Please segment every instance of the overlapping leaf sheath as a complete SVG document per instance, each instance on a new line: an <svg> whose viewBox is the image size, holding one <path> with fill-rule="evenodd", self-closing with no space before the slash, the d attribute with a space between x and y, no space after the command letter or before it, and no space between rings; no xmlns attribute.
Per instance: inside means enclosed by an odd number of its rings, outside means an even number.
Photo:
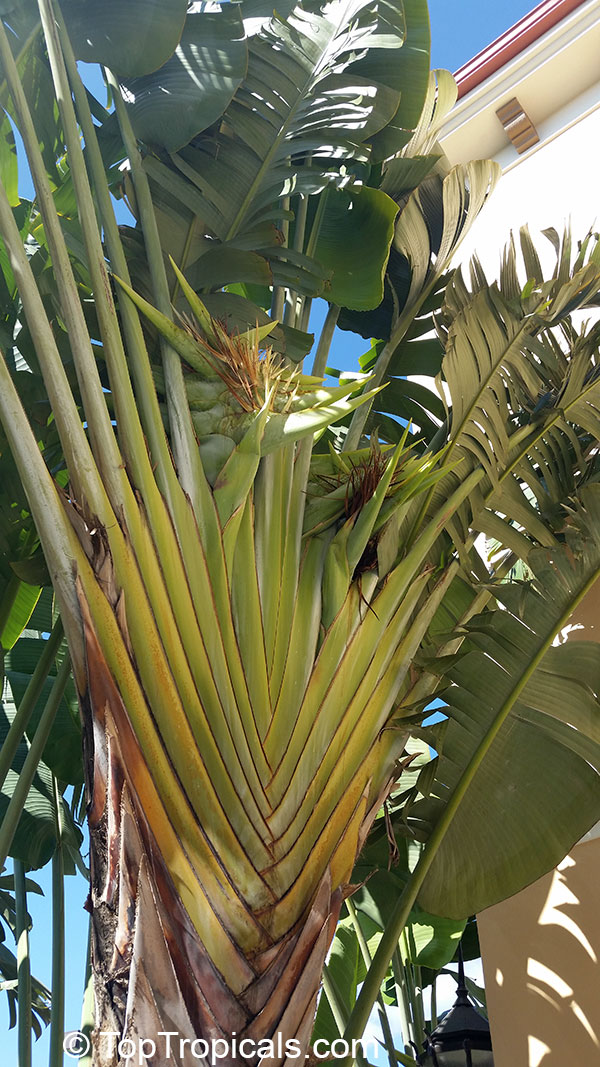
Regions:
<svg viewBox="0 0 600 1067"><path fill-rule="evenodd" d="M166 513L151 531L143 504L130 504L128 518L103 527L68 503L67 507L87 559L79 564L78 595L84 625L85 679L82 696L89 736L97 1027L135 1039L173 1029L185 1037L299 1040L303 1048L309 1040L322 967L363 836L393 779L406 735L384 729L415 652L449 580L445 574L434 583L422 559L443 520L432 522L420 546L392 567L376 552L386 522L430 476L433 459L417 459L403 441L394 454L364 453L343 462L319 456L305 492L310 451L292 437L327 414L327 422L353 403L346 387L312 389L312 407L303 407L309 394L295 383L281 425L268 397L257 411L211 487L205 479L199 486L199 511L182 498L177 529ZM274 427L287 427L293 441L269 453Z"/></svg>

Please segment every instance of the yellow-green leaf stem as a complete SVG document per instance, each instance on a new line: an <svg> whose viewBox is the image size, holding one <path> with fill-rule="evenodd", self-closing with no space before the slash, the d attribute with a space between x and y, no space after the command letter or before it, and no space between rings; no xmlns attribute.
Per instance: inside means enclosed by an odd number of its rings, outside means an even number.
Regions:
<svg viewBox="0 0 600 1067"><path fill-rule="evenodd" d="M116 275L115 279L130 299L153 325L158 329L161 335L182 359L186 361L193 369L209 381L218 381L219 377L208 355L202 352L202 343L194 338L188 331L176 325L169 316L165 314L143 298L122 279ZM165 383L167 378L165 373Z"/></svg>
<svg viewBox="0 0 600 1067"><path fill-rule="evenodd" d="M286 661L289 652L299 578L302 546L302 527L312 447L309 439L304 439L297 447L295 454L293 476L287 519L280 593L280 601L277 619L274 651L270 677L270 687L273 706L277 702ZM310 595L314 600L316 585Z"/></svg>
<svg viewBox="0 0 600 1067"><path fill-rule="evenodd" d="M291 732L279 725L279 717L285 713L281 704L276 708L266 746L268 757L276 773L270 789L275 797L280 797L287 783L285 776L279 769L279 763L288 768L293 767L298 756L298 745L301 751L305 739L338 666L346 652L349 620L354 616L354 603L360 598L354 582L341 610L326 634L305 695L302 706ZM468 495L483 476L482 470L472 473L446 503L439 513L429 522L417 544L391 574L373 604L373 610L366 610L365 617L351 639L357 643L358 656L350 663L353 672L359 662L361 673L366 669L376 646L410 585L420 570L429 550L455 509ZM284 748L273 749L275 739L283 742ZM362 638L357 641L359 632ZM293 736L300 730L298 737Z"/></svg>
<svg viewBox="0 0 600 1067"><path fill-rule="evenodd" d="M152 611L129 546L124 544L121 565L122 584L130 599L125 601L127 625L141 679L151 702L152 711L168 754L188 796L190 805L203 820L208 836L216 842L228 841L234 857L237 853L243 865L242 850L247 845L261 853L261 840L248 815L244 801L253 811L249 795L242 798L244 778L234 784L219 752L194 683L181 639L173 620L166 590L157 575L148 589L152 602ZM227 705L234 722L238 712L236 706ZM207 753L206 763L200 754L202 748Z"/></svg>
<svg viewBox="0 0 600 1067"><path fill-rule="evenodd" d="M347 549L348 565L352 575L363 553L372 534L401 455L404 449L409 427L407 427L397 447L389 460L385 471L370 500L361 508L348 538Z"/></svg>
<svg viewBox="0 0 600 1067"><path fill-rule="evenodd" d="M155 296L160 312L172 319L170 297L154 209L150 193L147 176L143 168L139 150L117 80L107 68L106 73L108 83L112 88L118 122L129 159ZM198 507L198 485L201 480L201 462L186 400L181 363L176 353L163 340L161 347L167 394L167 404L173 452L181 484L184 490L189 496L197 513Z"/></svg>
<svg viewBox="0 0 600 1067"><path fill-rule="evenodd" d="M167 570L170 546L161 539L160 532L164 527L164 506L159 497L151 467L133 394L104 260L103 252L73 109L56 26L52 18L51 0L43 0L45 10L44 25L69 147L69 157L76 187L80 215L85 235L100 324L116 408L118 427L124 443L124 452L134 478L142 489L154 529L158 534L158 549ZM87 131L86 145L100 174L96 185L104 204L104 216L109 228L112 247L126 272L126 265L105 180L95 132L85 94L69 44L68 50L74 81ZM158 452L173 514L182 503L182 492L176 481L161 425L155 422L152 439ZM148 376L149 364L138 322L132 324L130 315L126 322L141 371ZM131 514L131 497L128 495L128 510ZM150 398L156 394L150 389ZM147 390L147 380L142 387Z"/></svg>
<svg viewBox="0 0 600 1067"><path fill-rule="evenodd" d="M212 319L206 307L171 257L169 257L170 262L178 283L189 304L192 311L195 316L200 327L210 344L214 346L218 345L218 339L214 331ZM275 324L269 328L272 329Z"/></svg>
<svg viewBox="0 0 600 1067"><path fill-rule="evenodd" d="M71 664L69 658L65 657L53 682L51 692L46 703L13 792L0 827L0 870L4 867L17 827L46 744L71 671Z"/></svg>
<svg viewBox="0 0 600 1067"><path fill-rule="evenodd" d="M321 872L329 866L333 883L338 885L348 883L353 865L349 861L349 855L356 855L361 824L364 818L367 804L366 797L362 794L356 798L358 791L353 785L352 796L347 797L344 806L337 811L335 819L330 820L322 834L313 841L310 863L300 864L296 861L292 866L292 871L300 871L288 890L270 911L268 929L273 937L279 937L290 928L290 915L302 913L302 902L312 897L316 891L322 877ZM274 868L272 878L286 867L285 860L281 867ZM289 872L282 881L287 882L290 876Z"/></svg>
<svg viewBox="0 0 600 1067"><path fill-rule="evenodd" d="M122 300L120 310L127 347L127 361L132 370L136 388L136 402L139 408L153 463L157 464L157 480L169 504L172 516L177 526L175 514L183 499L183 494L176 476L159 413L158 402L153 384L149 359L138 314L130 301ZM68 37L60 20L59 27L62 50L75 99L79 122L82 128L95 196L99 206L103 229L113 271L129 284L130 278L111 199L105 176L105 171L91 114L86 90L82 82ZM150 495L155 479L147 477L147 464L140 461L140 454L136 443L131 460L148 508L152 511ZM128 378L124 374L122 387L129 392Z"/></svg>
<svg viewBox="0 0 600 1067"><path fill-rule="evenodd" d="M170 569L170 547L160 536L164 511L157 496L127 370L122 343L104 264L104 259L71 100L66 85L66 75L57 38L57 30L51 15L50 0L42 0L43 21L56 84L58 98L61 105L78 199L79 208L87 246L99 317L109 369L117 402L118 425L125 441L125 454L131 458L134 476L138 474L150 503L154 529L159 533L159 551L162 546L163 567ZM130 493L125 491L125 500L130 529L135 528L135 506ZM176 590L181 587L176 583L169 587ZM182 628L185 634L186 626L185 621Z"/></svg>
<svg viewBox="0 0 600 1067"><path fill-rule="evenodd" d="M20 1067L31 1067L32 1061L31 1057L32 1047L31 1037L32 1011L32 987L29 936L29 919L27 907L27 893L24 863L16 858L13 862L14 870L15 905L15 937L17 944L18 1016L18 1060Z"/></svg>
<svg viewBox="0 0 600 1067"><path fill-rule="evenodd" d="M407 625L410 603L404 606L390 627L391 633L381 654L377 654L353 696L348 698L343 715L337 714L333 702L321 709L316 729L309 738L308 744L314 753L316 771L303 800L296 795L296 814L280 840L299 840L303 835L307 817L318 824L320 820L327 821L329 807L345 794L346 787L356 778L373 782L373 795L369 791L369 800L372 804L404 747L405 739L401 733L382 735L394 703L397 690L407 675L419 645L451 581L451 574L446 574L421 607L413 625ZM280 817L290 798L286 796L275 816ZM293 778L290 784L290 796L296 791ZM329 736L324 725L329 721Z"/></svg>
<svg viewBox="0 0 600 1067"><path fill-rule="evenodd" d="M74 560L85 560L84 553L66 516L58 492L46 467L3 357L0 354L0 417L24 487L44 550L46 561L61 608L61 616L69 642L76 680L81 683L84 666L84 654L80 631L78 606L73 585L72 566ZM0 211L1 215L2 195L0 186Z"/></svg>
<svg viewBox="0 0 600 1067"><path fill-rule="evenodd" d="M270 454L263 459L256 479L254 491L255 511L255 539L256 561L261 601L267 664L270 672L273 660L286 529L286 522L293 476L293 455L288 447Z"/></svg>
<svg viewBox="0 0 600 1067"><path fill-rule="evenodd" d="M232 775L245 808L259 826L263 822L256 807L262 801L262 788L251 761L248 761L248 788L241 763L248 751L227 672L219 667L224 654L218 646L219 620L214 614L211 619L207 609L210 599L206 599L201 633L184 572L175 570L177 584L164 586L157 578L157 564L149 532L143 524L143 533L138 536L137 560L144 577L168 662L185 710L185 714L196 739L199 750L207 755L212 775L226 791L230 791ZM214 634L210 656L206 650L204 636L208 631ZM172 543L171 559L178 557L177 545ZM131 622L130 630L135 649L134 626ZM145 553L142 544L145 537ZM143 629L139 637L143 641Z"/></svg>
<svg viewBox="0 0 600 1067"><path fill-rule="evenodd" d="M215 890L214 871L221 872L221 866L216 859L221 849L227 853L227 869L232 883L228 886L219 873L215 907L226 891L225 915L237 895L246 896L253 907L258 907L270 898L267 892L257 896L261 883L233 832L204 768L200 768L197 747L186 738L187 731L177 696L172 691L168 672L163 670L153 642L149 639L148 662L154 660L152 713L141 683L147 675L146 669L135 670L111 609L91 573L82 572L82 609L86 607L91 617L90 625L101 643L109 670L117 686L143 757L138 766L130 767L133 776L139 774L152 783L160 802L156 817L167 818L194 867L200 882L209 877ZM172 742L188 745L187 751L178 751L173 764L167 750L173 751ZM193 814L193 801L202 814L201 823ZM240 905L240 922L243 926L245 911Z"/></svg>
<svg viewBox="0 0 600 1067"><path fill-rule="evenodd" d="M348 559L348 540L355 519L351 517L343 525L333 539L328 549L324 566L322 590L322 621L326 631L330 627L341 608L347 595L352 575Z"/></svg>
<svg viewBox="0 0 600 1067"><path fill-rule="evenodd" d="M333 764L344 747L350 734L360 720L359 733L378 719L376 689L397 650L399 640L429 578L427 571L413 580L395 614L384 623L370 610L355 633L336 668L332 665L326 691L322 696L314 689L311 678L303 706L298 717L298 724L282 757L269 792L275 812L271 822L278 835L289 825L290 815L301 820L305 809L309 809L316 802L322 770L325 781L334 768L322 763L326 753L333 754ZM306 775L299 771L301 754L308 745L314 754L315 767L319 769L318 779L307 789ZM394 693L390 685L383 695L384 701ZM325 663L327 659L324 645L321 651Z"/></svg>
<svg viewBox="0 0 600 1067"><path fill-rule="evenodd" d="M252 718L259 736L263 737L267 730L272 714L262 614L256 564L254 532L255 509L251 495L247 500L240 523L231 573L231 595L236 632L244 673L248 688ZM265 801L269 811L271 806Z"/></svg>
<svg viewBox="0 0 600 1067"><path fill-rule="evenodd" d="M256 416L240 442L233 451L220 473L213 488L213 494L225 542L227 528L233 516L244 507L257 473L261 454L261 443L268 417L271 397L268 396L262 409Z"/></svg>
<svg viewBox="0 0 600 1067"><path fill-rule="evenodd" d="M339 420L363 404L368 403L378 390L372 390L363 395L340 399L334 398L333 402L303 411L299 410L286 415L274 413L267 424L263 441L263 456L273 452L284 445L316 433ZM342 387L337 394L342 396L346 393L346 388ZM348 389L347 392L356 392L356 384L352 390Z"/></svg>
<svg viewBox="0 0 600 1067"><path fill-rule="evenodd" d="M164 765L160 745L156 750L160 763L153 765L152 776L145 760L138 758L138 738L130 734L124 721L116 723L109 711L106 716L107 728L119 736L119 744L128 763L132 782L162 857L168 865L171 876L192 923L202 934L203 942L210 956L231 974L233 988L242 990L252 974L248 966L241 969L239 955L231 939L230 933L251 951L264 946L269 940L258 923L251 920L235 886L217 860L200 829L191 825L186 804L174 778L170 778L168 764Z"/></svg>
<svg viewBox="0 0 600 1067"><path fill-rule="evenodd" d="M327 537L314 537L305 547L300 566L300 574L295 598L289 639L277 675L272 675L272 693L274 697L274 709L265 738L265 746L273 760L276 753L284 750L291 735L301 703L314 667L314 661L321 624L321 589L324 560L327 547ZM279 690L274 688L279 683Z"/></svg>
<svg viewBox="0 0 600 1067"><path fill-rule="evenodd" d="M99 476L64 369L44 307L23 246L23 242L2 186L0 184L0 230L19 291L46 386L53 408L68 468L72 473L73 485L80 498L87 500L91 508L108 523L112 514L106 493ZM4 30L0 25L0 47ZM15 393L16 403L21 406Z"/></svg>
<svg viewBox="0 0 600 1067"><path fill-rule="evenodd" d="M86 457L87 443L80 425L76 447L74 421L78 419L75 406L39 294L3 189L0 198L0 229L7 247L50 398L68 463L74 479L82 479L81 488L99 517L108 525L111 521L106 505L106 489L116 507L121 504L123 489L122 464L104 397L72 269L42 157L39 142L4 27L0 23L0 59L10 87L46 232L62 306L62 312L68 332L96 461L103 474L104 487Z"/></svg>
<svg viewBox="0 0 600 1067"><path fill-rule="evenodd" d="M39 658L33 673L18 707L14 718L0 749L0 790L3 785L30 720L32 714L63 638L64 632L62 621L59 616L56 622Z"/></svg>
<svg viewBox="0 0 600 1067"><path fill-rule="evenodd" d="M157 477L169 506L185 564L196 558L198 532L186 498L176 475L162 426L147 353L138 316L129 301L123 300L122 314L128 345L128 352L137 382L137 398L144 416L145 430L158 465ZM95 191L101 205L103 221L112 262L127 284L128 278L127 266L105 178L94 126L92 122L87 99L67 37L63 32L62 37L68 67L86 140L86 150L90 155L95 182ZM169 523L164 504L148 465L145 446L141 457L136 447L133 472L138 477L148 512L153 535L169 589L177 590L186 586L186 578L178 553L173 551ZM210 528L214 506L205 481L202 477L197 488L203 502L204 520L199 529ZM218 556L213 556L212 576L215 583L219 571ZM224 565L219 573L224 575Z"/></svg>
<svg viewBox="0 0 600 1067"><path fill-rule="evenodd" d="M86 249L96 312L116 410L118 432L124 454L139 467L143 461L149 466L137 409L131 387L119 325L114 304L100 235L70 89L51 0L39 0L43 29L67 147L69 162Z"/></svg>
<svg viewBox="0 0 600 1067"><path fill-rule="evenodd" d="M52 776L53 793L57 846L52 860L52 996L50 1034L49 1067L59 1067L64 1054L65 974L66 964L65 941L65 893L64 878L65 844L63 838L63 830L62 799L56 778Z"/></svg>

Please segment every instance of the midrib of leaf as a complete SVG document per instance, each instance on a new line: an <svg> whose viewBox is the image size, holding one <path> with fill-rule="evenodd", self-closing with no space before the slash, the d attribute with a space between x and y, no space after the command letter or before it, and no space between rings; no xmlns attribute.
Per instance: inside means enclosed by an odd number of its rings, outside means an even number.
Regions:
<svg viewBox="0 0 600 1067"><path fill-rule="evenodd" d="M531 318L546 301L540 300L535 308L527 317L508 345L503 346L501 353L491 367L488 374L482 379L480 387L475 395L455 433L453 428L453 439L450 443L445 459L445 466L449 463L451 455L457 446L468 422L470 422L476 409L490 386L508 352L526 335L532 331L529 327Z"/></svg>
<svg viewBox="0 0 600 1067"><path fill-rule="evenodd" d="M319 69L319 64L316 64L303 84L302 88L295 102L289 110L287 118L283 123L252 184L225 236L224 241L229 241L236 235L256 193L258 192L264 176L267 172L279 147L284 140L297 114L298 110L308 95ZM332 40L335 40L345 21L347 10L353 6L352 0L348 0L321 54L321 66L331 46Z"/></svg>
<svg viewBox="0 0 600 1067"><path fill-rule="evenodd" d="M466 426L491 383L508 351L527 333L527 319L522 325L508 345L503 346L501 353L484 379L471 404L467 409L455 435L453 434L444 458L443 467L451 471L453 469L450 463L451 456L458 444ZM435 483L430 489L416 518L408 540L412 543L420 528L424 517L428 510L435 491ZM544 301L541 300L531 314L534 314Z"/></svg>
<svg viewBox="0 0 600 1067"><path fill-rule="evenodd" d="M517 439L516 444L520 443L521 434L526 438L526 442L512 462L498 479L500 484L510 475L531 449L553 427L559 427L561 423L568 421L568 411L585 398L587 393L591 392L598 387L598 380L588 384L586 388L582 391L565 407L560 408L554 417L542 425L539 432L532 437L526 437L522 430L527 430L531 433L531 427L524 427L514 435ZM486 501L490 494L485 497Z"/></svg>

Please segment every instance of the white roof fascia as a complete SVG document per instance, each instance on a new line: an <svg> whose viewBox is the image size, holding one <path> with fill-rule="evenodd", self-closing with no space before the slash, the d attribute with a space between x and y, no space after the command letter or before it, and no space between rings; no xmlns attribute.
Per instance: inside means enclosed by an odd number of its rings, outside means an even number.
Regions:
<svg viewBox="0 0 600 1067"><path fill-rule="evenodd" d="M495 106L509 92L514 94L519 83L551 60L562 50L600 24L600 0L588 0L547 31L538 39L458 101L440 132L440 140L460 129L482 112Z"/></svg>

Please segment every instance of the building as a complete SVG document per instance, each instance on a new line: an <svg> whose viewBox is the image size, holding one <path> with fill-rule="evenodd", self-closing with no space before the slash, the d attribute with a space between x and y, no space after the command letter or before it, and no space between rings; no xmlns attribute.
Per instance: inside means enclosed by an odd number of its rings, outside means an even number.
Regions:
<svg viewBox="0 0 600 1067"><path fill-rule="evenodd" d="M503 168L502 182L461 248L461 257L476 247L487 268L494 272L509 230L527 222L533 231L559 225L562 218L571 218L574 235L582 235L600 219L600 198L598 194L598 165L600 161L600 3L596 0L546 0L456 73L460 96L442 132L442 145L452 164L483 157L495 158Z"/></svg>
<svg viewBox="0 0 600 1067"><path fill-rule="evenodd" d="M494 157L504 169L499 185L461 247L461 261L476 250L490 279L497 274L501 250L510 232L527 223L539 249L545 242L550 259L555 253L540 233L549 226L560 230L569 219L575 240L600 226L600 0L546 0L457 72L459 98L442 131L442 145L452 164L478 157ZM512 898L481 913L479 926L496 1067L574 1067L600 1065L600 826L574 848L556 870ZM600 593L593 590L582 607L578 621L584 628L573 635L600 641Z"/></svg>

